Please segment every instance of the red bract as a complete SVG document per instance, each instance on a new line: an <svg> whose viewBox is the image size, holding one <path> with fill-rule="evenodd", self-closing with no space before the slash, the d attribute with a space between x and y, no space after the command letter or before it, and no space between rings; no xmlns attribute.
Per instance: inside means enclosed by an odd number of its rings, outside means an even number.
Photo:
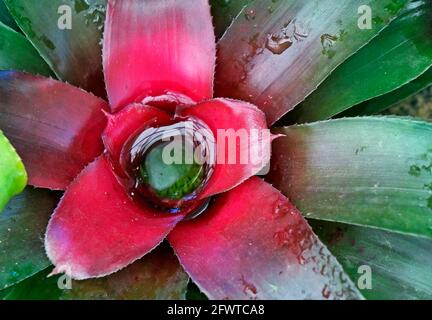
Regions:
<svg viewBox="0 0 432 320"><path fill-rule="evenodd" d="M152 250L171 232L168 239L186 271L210 298L348 298L355 297L357 293L350 280L339 280L342 269L317 239L304 219L285 197L261 179L253 178L270 158L269 152L260 141L249 136L248 146L236 144L236 163L216 163L209 181L196 197L200 201L210 196L215 196L207 212L194 220L181 222L187 213L168 214L149 202L135 200L125 183L121 165L122 151L131 138L148 128L164 126L189 119L197 119L206 125L216 138L218 129L244 130L249 133L253 130L267 129L265 114L250 103L228 99L211 99L215 58L215 41L208 2L204 0L177 0L150 1L108 1L103 48L103 64L111 114L107 103L77 88L52 80L16 72L0 73L0 90L6 108L1 111L0 125L16 145L28 169L31 185L66 191L48 225L45 245L48 256L55 266L54 273L65 272L77 279L100 277L123 268ZM259 163L240 163L239 153L246 147L261 156ZM216 139L216 152L222 143Z"/></svg>
<svg viewBox="0 0 432 320"><path fill-rule="evenodd" d="M148 96L160 96L168 91L185 94L195 101L212 98L212 92L215 55L215 40L209 7L205 0L194 3L187 1L146 1L109 1L104 36L103 59L104 71L109 100L112 110L118 110L127 104L144 98Z"/></svg>

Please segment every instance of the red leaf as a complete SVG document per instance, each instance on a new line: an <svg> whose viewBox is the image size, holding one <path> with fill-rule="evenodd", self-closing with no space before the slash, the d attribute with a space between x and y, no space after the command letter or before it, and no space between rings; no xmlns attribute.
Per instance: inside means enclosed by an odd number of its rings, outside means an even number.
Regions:
<svg viewBox="0 0 432 320"><path fill-rule="evenodd" d="M141 130L145 130L147 127L169 125L171 121L170 115L159 109L154 107L137 104L132 104L116 114L108 116L108 123L103 135L103 140L106 148L115 163L119 161L121 152L124 145L130 137L132 137Z"/></svg>
<svg viewBox="0 0 432 320"><path fill-rule="evenodd" d="M265 137L262 130L267 130L266 120L263 112L253 105L242 101L226 99L213 99L178 111L177 115L183 117L195 117L202 120L211 130L216 139L218 160L215 166L213 174L209 182L201 194L202 197L207 197L227 190L233 188L252 176L257 174L270 160L270 140L261 140ZM243 135L243 140L237 139L235 148L229 149L229 143L227 139L223 142L224 136L220 135L218 140L218 130L232 130L231 132ZM258 130L259 134L257 137L253 132ZM231 139L235 136L230 135ZM225 131L226 134L231 131Z"/></svg>
<svg viewBox="0 0 432 320"><path fill-rule="evenodd" d="M64 189L76 176L83 168L103 151L101 134L106 124L106 118L101 109L107 109L107 104L102 100L76 87L50 79L19 72L8 72L2 71L0 75L0 127L11 141L23 160L29 175L29 184L39 187L54 189Z"/></svg>
<svg viewBox="0 0 432 320"><path fill-rule="evenodd" d="M152 208L142 204L138 204L130 199L123 186L119 184L106 157L102 156L87 167L69 187L49 223L45 241L45 246L48 256L55 266L54 273L66 272L75 279L82 279L105 276L123 268L152 250L164 239L167 234L184 216L178 215L162 215Z"/></svg>
<svg viewBox="0 0 432 320"><path fill-rule="evenodd" d="M116 111L132 102L136 102L148 96L158 96L170 91L184 94L197 101L212 97L212 91L215 57L215 40L208 1L204 0L152 0L148 1L130 0L128 1L109 1L105 29L103 53L103 61L106 84L111 107Z"/></svg>
<svg viewBox="0 0 432 320"><path fill-rule="evenodd" d="M348 278L336 260L314 234L303 217L286 198L270 185L255 176L235 189L224 194L198 219L178 225L168 238L186 271L208 297L212 299L345 299L361 298L356 288Z"/></svg>

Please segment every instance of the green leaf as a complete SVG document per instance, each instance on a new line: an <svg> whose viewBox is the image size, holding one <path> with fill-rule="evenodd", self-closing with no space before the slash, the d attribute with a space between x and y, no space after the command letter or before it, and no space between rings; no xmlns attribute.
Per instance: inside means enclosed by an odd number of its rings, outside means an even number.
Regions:
<svg viewBox="0 0 432 320"><path fill-rule="evenodd" d="M360 2L356 0L314 0L307 1L299 0L274 1L270 0L261 0L252 3L237 17L219 42L218 60L215 85L216 94L249 101L256 104L266 113L268 122L273 123L305 99L335 68L365 45L392 21L406 5L407 0L369 0ZM358 26L359 15L358 10L361 5L369 5L375 18L372 29L360 30Z"/></svg>
<svg viewBox="0 0 432 320"><path fill-rule="evenodd" d="M203 293L201 291L198 287L194 282L190 281L188 285L186 296L186 300L208 300L207 296Z"/></svg>
<svg viewBox="0 0 432 320"><path fill-rule="evenodd" d="M45 270L15 286L5 297L6 300L27 299L71 299L84 300L105 299L126 300L161 299L165 300L170 299L184 299L189 278L182 269L177 259L170 248L164 245L128 267L114 274L101 278L81 281L69 280L64 276L47 277L52 268ZM71 284L71 289L66 288Z"/></svg>
<svg viewBox="0 0 432 320"><path fill-rule="evenodd" d="M365 277L368 271L362 270L365 266L370 268L372 288L360 290L367 299L395 299L399 300L418 299L432 299L432 261L431 240L369 228L315 220L310 220L311 225L322 241L326 243L329 249L336 257L353 280L362 284L367 284Z"/></svg>
<svg viewBox="0 0 432 320"><path fill-rule="evenodd" d="M385 110L407 98L415 94L432 85L432 67L416 79L412 81L404 86L396 90L384 95L364 102L340 114L341 117L345 116L347 117L359 115L372 115Z"/></svg>
<svg viewBox="0 0 432 320"><path fill-rule="evenodd" d="M7 8L4 3L4 0L0 0L0 22L1 22L8 26L16 31L19 31L19 27L16 24L14 20L10 14L8 9Z"/></svg>
<svg viewBox="0 0 432 320"><path fill-rule="evenodd" d="M50 264L45 254L43 243L44 235L48 220L56 205L58 198L57 194L47 190L39 189L34 189L28 186L25 191L11 200L0 217L0 289L8 287L44 269Z"/></svg>
<svg viewBox="0 0 432 320"><path fill-rule="evenodd" d="M0 129L0 213L11 198L22 191L26 185L27 181L27 174L20 158Z"/></svg>
<svg viewBox="0 0 432 320"><path fill-rule="evenodd" d="M0 70L15 70L28 72L41 75L50 76L52 73L48 66L38 53L31 43L23 36L0 22Z"/></svg>
<svg viewBox="0 0 432 320"><path fill-rule="evenodd" d="M276 129L275 132L287 135L275 140L271 166L270 181L286 195L300 210L308 218L362 225L432 238L432 123L394 117L367 117L365 118L346 118Z"/></svg>
<svg viewBox="0 0 432 320"><path fill-rule="evenodd" d="M61 290L59 289L57 284L58 278L54 277L47 278L51 270L50 269L46 269L25 280L20 282L14 286L9 288L5 294L2 299L5 300L58 300L61 294Z"/></svg>
<svg viewBox="0 0 432 320"><path fill-rule="evenodd" d="M336 69L316 91L305 100L289 117L299 123L310 122L327 119L359 103L392 91L408 83L422 74L432 65L432 30L430 26L432 22L432 7L429 0L417 0L410 3L400 16L366 46Z"/></svg>
<svg viewBox="0 0 432 320"><path fill-rule="evenodd" d="M213 22L215 29L216 37L220 38L235 18L242 10L246 5L250 4L254 0L210 0L212 10Z"/></svg>
<svg viewBox="0 0 432 320"><path fill-rule="evenodd" d="M40 0L36 1L20 0L4 0L16 22L59 78L72 84L94 93L99 96L105 96L102 69L101 48L100 44L105 15L106 0ZM71 20L67 14L71 13Z"/></svg>
<svg viewBox="0 0 432 320"><path fill-rule="evenodd" d="M10 292L13 287L9 287L3 290L0 290L0 300L3 300Z"/></svg>

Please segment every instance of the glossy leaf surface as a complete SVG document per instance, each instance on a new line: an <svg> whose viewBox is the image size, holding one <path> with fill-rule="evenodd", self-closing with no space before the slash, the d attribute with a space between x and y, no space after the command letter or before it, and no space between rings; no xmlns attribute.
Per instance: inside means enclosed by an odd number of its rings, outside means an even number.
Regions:
<svg viewBox="0 0 432 320"><path fill-rule="evenodd" d="M0 22L1 22L8 26L16 31L19 31L19 27L16 24L13 18L10 14L9 11L4 2L4 0L0 0Z"/></svg>
<svg viewBox="0 0 432 320"><path fill-rule="evenodd" d="M40 0L36 1L18 0L4 0L15 20L29 40L33 43L41 55L59 78L93 93L101 97L105 96L102 68L102 53L100 44L105 18L105 10L106 0Z"/></svg>
<svg viewBox="0 0 432 320"><path fill-rule="evenodd" d="M27 182L27 174L20 158L13 147L0 129L0 214L7 202L15 195L23 190Z"/></svg>
<svg viewBox="0 0 432 320"><path fill-rule="evenodd" d="M83 168L103 151L101 135L106 123L106 118L102 111L107 108L106 102L76 87L51 79L20 72L0 71L0 127L10 140L22 158L29 175L29 184L39 187L64 190L67 186Z"/></svg>
<svg viewBox="0 0 432 320"><path fill-rule="evenodd" d="M338 116L345 116L372 115L379 112L383 111L392 106L416 93L417 93L426 88L432 84L432 66L423 74L414 80L400 88L387 94L381 96L364 102L346 111Z"/></svg>
<svg viewBox="0 0 432 320"><path fill-rule="evenodd" d="M0 70L13 70L26 71L31 73L49 76L52 72L48 66L28 40L22 35L8 27L1 22L0 23Z"/></svg>
<svg viewBox="0 0 432 320"><path fill-rule="evenodd" d="M31 187L27 187L24 192L12 199L0 216L0 289L11 286L24 279L46 268L50 263L46 256L43 246L43 236L50 217L58 201L58 195L47 190L39 189L34 189Z"/></svg>
<svg viewBox="0 0 432 320"><path fill-rule="evenodd" d="M334 71L324 83L297 108L291 116L297 123L310 122L327 119L359 103L392 91L399 88L415 79L426 71L432 64L432 6L428 0L418 0L410 3L398 18L394 21L381 33L368 44ZM389 94L394 97L394 92Z"/></svg>
<svg viewBox="0 0 432 320"><path fill-rule="evenodd" d="M234 189L223 194L215 200L205 214L194 220L179 224L170 234L168 239L185 270L205 294L211 299L239 299L243 300L266 299L360 299L360 295L336 260L322 244L312 231L297 209L282 195L270 185L258 178L253 177Z"/></svg>
<svg viewBox="0 0 432 320"><path fill-rule="evenodd" d="M301 211L306 217L368 226L432 238L432 123L396 117L367 117L365 118L348 118L282 128L275 131L287 135L274 141L271 169L269 180L288 197Z"/></svg>
<svg viewBox="0 0 432 320"><path fill-rule="evenodd" d="M112 165L105 156L101 156L85 168L69 187L55 211L48 225L45 241L45 247L48 256L55 266L53 273L66 273L75 279L80 280L106 276L126 267L154 249L163 241L166 236L185 215L180 214L174 215L162 212L144 201L136 201L132 199L127 188L119 182L113 171Z"/></svg>
<svg viewBox="0 0 432 320"><path fill-rule="evenodd" d="M368 299L380 299L385 300L432 299L432 271L430 267L432 260L431 247L432 243L430 239L424 239L375 229L336 223L314 220L310 220L311 225L322 241L327 244L330 251L336 256L352 279L362 287L362 294ZM367 277L370 276L370 283Z"/></svg>
<svg viewBox="0 0 432 320"><path fill-rule="evenodd" d="M117 111L133 102L138 102L148 96L157 96L172 92L184 94L195 101L212 98L213 92L213 82L215 58L215 40L208 0L168 0L150 1L130 0L128 1L109 1L103 49L103 61L105 77L109 100L113 111Z"/></svg>
<svg viewBox="0 0 432 320"><path fill-rule="evenodd" d="M196 118L204 122L212 132L216 143L216 161L212 175L208 183L200 195L202 198L211 196L233 188L249 178L259 173L269 163L271 148L271 137L267 127L265 116L262 111L255 106L246 102L229 99L220 98L206 101L190 107L178 111L177 116L187 118Z"/></svg>
<svg viewBox="0 0 432 320"><path fill-rule="evenodd" d="M372 39L398 15L407 2L406 0L363 1L360 6L358 0L292 0L282 1L265 0L252 2L246 9L253 15L239 15L219 42L218 60L216 78L216 95L236 98L254 103L266 113L269 125L273 123L303 100L339 65ZM371 29L359 30L358 21L361 15L357 12L366 5L372 10L375 19Z"/></svg>
<svg viewBox="0 0 432 320"><path fill-rule="evenodd" d="M184 299L187 286L189 279L182 269L171 249L162 247L123 270L104 278L79 281L70 281L61 276L47 277L49 269L45 270L13 287L3 299L10 300L33 300L38 299L61 300L172 300Z"/></svg>

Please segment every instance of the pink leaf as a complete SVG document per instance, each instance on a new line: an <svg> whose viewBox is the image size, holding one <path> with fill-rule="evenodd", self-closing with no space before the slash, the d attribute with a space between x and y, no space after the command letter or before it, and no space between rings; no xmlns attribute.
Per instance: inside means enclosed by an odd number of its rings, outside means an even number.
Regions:
<svg viewBox="0 0 432 320"><path fill-rule="evenodd" d="M212 93L215 57L215 40L208 0L151 0L147 1L133 0L127 1L109 1L105 29L103 51L103 61L106 84L112 110L116 111L130 103L139 101L148 96L156 96L164 94L168 91L184 94L196 101L211 98Z"/></svg>
<svg viewBox="0 0 432 320"><path fill-rule="evenodd" d="M75 279L84 279L105 276L125 267L143 256L154 248L164 239L167 234L183 217L182 215L165 215L144 204L134 202L127 194L124 187L118 182L106 157L102 156L87 167L69 187L51 219L47 230L45 246L49 258L55 266L54 273L65 272Z"/></svg>
<svg viewBox="0 0 432 320"><path fill-rule="evenodd" d="M0 73L0 127L11 141L22 158L29 175L29 184L39 187L54 189L65 189L68 185L84 167L103 151L101 134L106 124L106 118L101 110L108 108L106 102L80 89L64 83L50 79L19 72L4 72Z"/></svg>
<svg viewBox="0 0 432 320"><path fill-rule="evenodd" d="M297 209L282 195L270 185L255 176L233 190L218 197L207 212L195 220L179 224L169 236L169 240L186 271L208 297L212 299L352 299L361 298L360 294L336 260L315 235Z"/></svg>
<svg viewBox="0 0 432 320"><path fill-rule="evenodd" d="M177 112L177 116L182 117L194 117L203 121L210 129L216 139L217 149L217 160L212 177L203 191L200 197L207 197L233 188L252 176L257 174L270 161L270 132L268 131L264 113L254 106L246 102L228 99L213 99L188 108L182 108ZM230 142L235 146L230 148ZM224 138L226 133L228 138Z"/></svg>

